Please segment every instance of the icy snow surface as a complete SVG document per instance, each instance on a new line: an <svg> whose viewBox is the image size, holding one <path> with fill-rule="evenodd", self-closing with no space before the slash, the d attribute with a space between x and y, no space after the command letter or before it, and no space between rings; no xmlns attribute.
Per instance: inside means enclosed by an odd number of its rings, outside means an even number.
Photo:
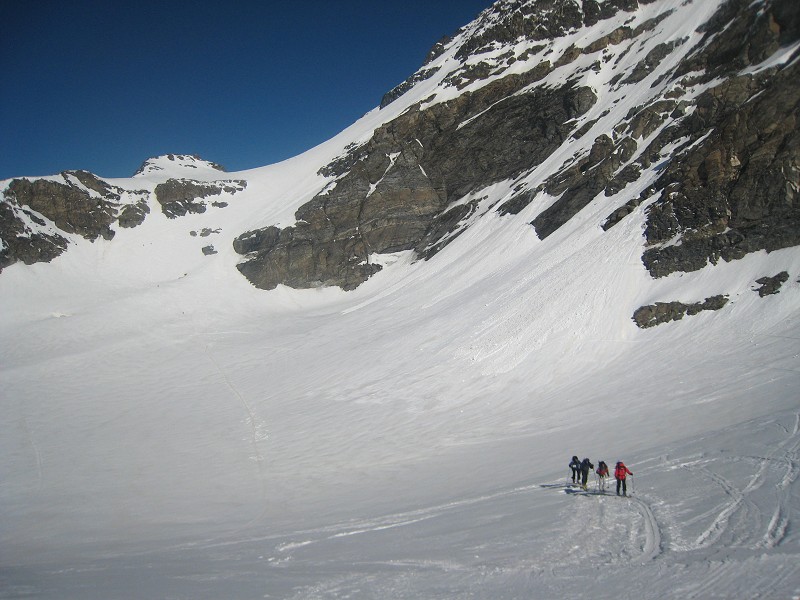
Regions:
<svg viewBox="0 0 800 600"><path fill-rule="evenodd" d="M604 206L591 205L543 242L528 224L545 206L541 199L513 217L489 211L429 262L417 262L407 253L377 257L385 269L351 293L335 289L258 291L238 273L231 240L244 231L267 225L292 225L296 208L332 182L316 172L352 143L363 143L377 127L438 89L445 101L441 71L383 110L374 110L332 140L290 161L238 174L158 160L159 168L113 184L129 190L150 190L169 177L248 180L245 191L215 197L229 204L170 221L153 205L143 225L91 243L73 235L69 251L50 264L12 265L0 275L0 598L758 598L800 598L800 483L800 250L794 248L652 280L641 263L645 204L606 233L599 227L611 211L647 186L647 176ZM635 473L628 498L567 486L567 464L574 453L611 464L622 458ZM630 320L636 307L658 301L696 302L715 294L729 295L727 306L644 331ZM692 31L685 12L663 22L652 41L625 57L633 65L652 45ZM526 181L534 187L595 137L591 133L532 172ZM791 276L778 294L760 299L754 280L786 270ZM486 207L500 204L518 181L483 189ZM609 120L624 114L644 98L620 92ZM593 85L602 90L612 74L603 72ZM200 249L211 242L219 253L205 257ZM455 46L436 61L453 61ZM699 3L704 17L716 4Z"/></svg>

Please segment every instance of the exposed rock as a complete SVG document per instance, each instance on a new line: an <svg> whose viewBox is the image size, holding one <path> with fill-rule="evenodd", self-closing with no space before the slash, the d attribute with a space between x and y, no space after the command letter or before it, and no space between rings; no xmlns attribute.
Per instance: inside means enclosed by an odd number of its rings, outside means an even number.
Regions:
<svg viewBox="0 0 800 600"><path fill-rule="evenodd" d="M32 232L25 224L25 220L39 221L39 225L44 226L45 222L30 211L13 206L9 203L0 203L0 261L0 271L14 263L20 261L26 264L33 264L39 262L48 262L65 251L69 241L57 233Z"/></svg>
<svg viewBox="0 0 800 600"><path fill-rule="evenodd" d="M597 138L588 155L546 182L544 188L551 196L560 196L558 200L536 217L532 223L538 236L543 239L550 235L587 205L599 194L611 195L624 188L627 183L635 180L637 167L633 166L616 175L619 168L632 157L637 147L636 142L628 136L615 144L610 137L604 134Z"/></svg>
<svg viewBox="0 0 800 600"><path fill-rule="evenodd" d="M190 235L193 237L199 236L202 237L207 237L213 234L220 233L222 229L216 228L218 229L204 228L198 233L197 231L190 231Z"/></svg>
<svg viewBox="0 0 800 600"><path fill-rule="evenodd" d="M26 206L49 219L60 229L68 233L74 233L91 240L101 237L108 239L113 238L114 233L109 226L115 221L119 195L87 172L66 172L62 174L65 183L42 179L31 180L25 179L15 179L9 185L5 195L6 200L21 207ZM86 183L93 185L87 191ZM105 195L101 194L98 189L105 191Z"/></svg>
<svg viewBox="0 0 800 600"><path fill-rule="evenodd" d="M453 39L449 36L443 36L431 49L428 54L424 62L424 66L428 64L443 54L447 46Z"/></svg>
<svg viewBox="0 0 800 600"><path fill-rule="evenodd" d="M651 248L644 253L643 261L655 278L677 271L691 271L720 260L733 260L758 250L770 251L800 244L800 131L797 126L800 115L800 63L786 69L757 76L741 76L712 88L698 99L696 112L686 124L688 130L709 131L702 125L714 123L714 127L703 141L692 148L678 161L672 161L656 183L656 187L663 190L659 199L649 207L645 237ZM680 238L681 244L670 243Z"/></svg>
<svg viewBox="0 0 800 600"><path fill-rule="evenodd" d="M637 309L632 317L637 326L641 328L647 328L672 321L681 319L686 315L694 315L702 311L711 310L719 310L727 304L728 297L721 295L706 298L703 302L688 304L676 301L670 302L658 302L652 305L643 306Z"/></svg>
<svg viewBox="0 0 800 600"><path fill-rule="evenodd" d="M577 2L554 2L550 0L533 0L528 2L498 3L487 10L486 24L480 32L472 37L459 49L457 57L463 59L480 53L482 48L486 48L495 43L510 43L521 38L536 41L561 37L571 30L583 26L585 18L591 20L610 18L617 11L612 8L604 6L605 10L601 10L595 1L583 3L591 5L586 16Z"/></svg>
<svg viewBox="0 0 800 600"><path fill-rule="evenodd" d="M385 94L382 99L380 104L380 108L383 108L390 104L407 92L416 84L421 81L428 79L434 75L439 69L437 68L429 68L420 70L400 84Z"/></svg>
<svg viewBox="0 0 800 600"><path fill-rule="evenodd" d="M643 80L652 72L653 68L665 58L677 47L684 43L687 40L677 40L670 42L662 43L653 48L637 65L629 76L622 80L622 84L628 84L637 83Z"/></svg>
<svg viewBox="0 0 800 600"><path fill-rule="evenodd" d="M203 200L210 196L215 196L224 193L233 194L246 188L246 180L228 180L205 182L183 179L170 179L156 186L155 195L162 208L162 212L169 218L175 218L191 213L202 213L206 211L206 204Z"/></svg>
<svg viewBox="0 0 800 600"><path fill-rule="evenodd" d="M760 287L755 289L758 293L760 297L779 293L781 287L789 278L788 272L784 271L772 277L765 276L756 280L756 283L760 284Z"/></svg>
<svg viewBox="0 0 800 600"><path fill-rule="evenodd" d="M149 206L145 200L141 200L135 204L126 205L121 211L119 215L119 223L122 228L132 228L142 224L147 214L149 214L150 210Z"/></svg>
<svg viewBox="0 0 800 600"><path fill-rule="evenodd" d="M127 197L143 193L125 191L110 185L87 171L70 171L61 173L61 181L50 179L16 179L11 181L3 195L0 229L1 248L0 257L0 269L19 261L29 265L38 262L48 262L65 251L69 243L66 234L76 234L92 241L100 237L111 240L115 235L110 226L118 219L122 227L130 226L139 219L137 212L147 212L146 202L140 201L135 204L126 204L121 197L124 192Z"/></svg>
<svg viewBox="0 0 800 600"><path fill-rule="evenodd" d="M326 165L319 169L318 174L327 177L338 177L345 174L350 171L357 162L365 159L367 155L364 145L349 144L345 149L347 153L338 157Z"/></svg>
<svg viewBox="0 0 800 600"><path fill-rule="evenodd" d="M79 235L91 241L101 237L110 240L116 235L112 226L117 222L121 228L131 228L140 225L150 211L148 202L149 192L142 190L126 190L111 184L86 171L67 171L60 174L60 179L16 179L11 181L3 194L1 203L3 220L0 224L0 269L20 260L27 264L51 260L68 248L68 234ZM203 198L224 193L234 193L245 188L246 181L218 181L206 183L172 179L156 187L156 195L162 203L162 210L171 217L190 212L201 212L205 210ZM225 203L214 203L221 207Z"/></svg>
<svg viewBox="0 0 800 600"><path fill-rule="evenodd" d="M443 245L438 243L470 209L461 208L446 214L447 205L475 190L515 176L544 159L564 141L572 127L567 122L590 108L597 98L590 89L567 86L554 90L535 90L526 94L509 95L529 83L531 75L512 76L494 82L474 93L466 93L453 100L424 110L411 110L376 130L370 142L334 162L327 173L342 173L333 188L327 190L296 211L297 224L278 232L272 227L256 232L248 232L235 241L234 248L248 257L238 267L255 286L271 289L282 283L296 288L335 284L348 290L358 285L381 267L369 263L369 254L413 249L429 258Z"/></svg>
<svg viewBox="0 0 800 600"><path fill-rule="evenodd" d="M727 0L708 23L697 29L705 34L700 44L703 50L687 58L676 70L676 78L689 73L703 73L703 81L710 81L719 76L739 71L751 65L762 62L781 47L796 41L800 35L800 4L792 0L776 0L766 4L760 10L751 10L753 3L749 0Z"/></svg>
<svg viewBox="0 0 800 600"><path fill-rule="evenodd" d="M797 12L786 0L774 2L758 13L739 0L731 0L706 27L704 41L687 55L697 74L683 65L662 74L655 83L664 89L628 114L613 131L598 137L588 153L574 158L537 188L522 186L497 210L503 214L518 213L543 191L557 199L531 222L540 239L550 235L596 198L615 196L652 169L660 173L655 183L611 212L602 227L607 230L633 211L644 199L656 199L648 208L644 261L653 276L694 269L722 258L729 260L758 249L774 249L800 243L797 219L798 167L796 127L798 67L754 75L732 76L737 68L765 58L781 44L797 38ZM569 137L580 140L598 120L572 127L569 121L586 112L598 98L590 88L522 89L561 66L650 32L672 13L672 8L635 27L624 24L583 47L571 46L552 65L544 60L526 74L505 76L477 90L421 111L417 106L377 130L370 142L353 148L319 172L337 179L327 189L296 212L297 223L288 229L246 233L234 246L247 256L241 267L255 285L268 288L283 283L290 285L356 285L371 272L369 254L411 249L427 259L456 236L477 208L474 203L454 203L480 188L530 172ZM555 39L572 30L638 7L636 0L570 2L532 1L499 3L484 13L473 35L461 45L456 55L466 63L445 79L460 89L473 82L493 77L517 59L512 52L498 53L496 49L519 40ZM615 79L620 86L639 83L689 38L658 43L633 69ZM717 76L723 82L694 99L686 91ZM729 61L730 47L741 47L746 37L746 59ZM663 155L669 146L680 161ZM590 69L602 69L600 60Z"/></svg>

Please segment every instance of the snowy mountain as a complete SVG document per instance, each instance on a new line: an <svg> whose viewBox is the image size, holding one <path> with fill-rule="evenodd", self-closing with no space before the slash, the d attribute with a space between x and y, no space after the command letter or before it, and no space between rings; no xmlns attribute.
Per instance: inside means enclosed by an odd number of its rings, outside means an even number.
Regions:
<svg viewBox="0 0 800 600"><path fill-rule="evenodd" d="M192 155L149 158L131 179L108 179L83 171L0 181L0 403L5 417L0 426L0 598L316 598L791 597L800 595L798 450L800 446L800 134L800 8L788 0L500 0L451 37L436 43L423 67L385 95L379 106L330 141L283 163L234 174ZM571 455L628 464L634 475L628 498L567 485Z"/></svg>

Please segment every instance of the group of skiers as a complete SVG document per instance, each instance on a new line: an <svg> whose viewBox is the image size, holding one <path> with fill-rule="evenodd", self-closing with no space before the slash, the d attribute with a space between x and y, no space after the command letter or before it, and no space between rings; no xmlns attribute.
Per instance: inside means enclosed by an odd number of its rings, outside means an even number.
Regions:
<svg viewBox="0 0 800 600"><path fill-rule="evenodd" d="M569 465L572 475L572 482L580 485L583 490L587 490L587 485L589 473L595 467L589 459L585 458L581 461L577 456L573 456ZM627 475L634 475L622 461L618 461L615 466L614 475L616 482L616 492L619 496L622 489L622 494L627 496ZM598 484L600 491L605 492L606 486L606 481L609 476L609 469L607 465L604 461L600 461L597 468L596 473L598 477Z"/></svg>

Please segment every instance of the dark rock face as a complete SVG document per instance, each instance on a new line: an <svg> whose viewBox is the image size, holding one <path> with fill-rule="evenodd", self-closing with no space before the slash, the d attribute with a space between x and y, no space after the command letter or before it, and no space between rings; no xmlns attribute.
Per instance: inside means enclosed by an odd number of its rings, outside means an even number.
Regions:
<svg viewBox="0 0 800 600"><path fill-rule="evenodd" d="M758 250L770 251L800 244L800 207L798 195L800 188L800 65L796 63L781 70L767 69L756 74L733 76L697 97L695 111L676 128L677 134L700 141L678 160L672 160L654 186L661 196L649 208L645 237L650 248L643 254L643 262L655 278L677 271L692 271L721 259L731 261ZM707 28L706 36L715 36L703 50L678 68L678 73L699 68L706 69L706 78L722 76L764 60L782 44L795 41L800 37L800 5L789 1L771 3L763 13L748 10L746 2L732 1L726 4ZM681 244L668 244L678 238Z"/></svg>
<svg viewBox="0 0 800 600"><path fill-rule="evenodd" d="M140 200L139 202L125 206L120 213L119 218L119 223L122 228L132 228L142 224L146 216L151 211L146 201Z"/></svg>
<svg viewBox="0 0 800 600"><path fill-rule="evenodd" d="M25 224L26 218L43 226L47 223L27 209L14 206L9 203L0 203L0 239L4 240L0 251L0 271L6 267L18 261L28 264L33 264L39 262L48 262L62 253L66 250L68 243L67 239L55 233L32 232Z"/></svg>
<svg viewBox="0 0 800 600"><path fill-rule="evenodd" d="M759 288L755 289L761 298L766 296L779 293L781 287L789 278L788 272L784 271L772 277L767 276L757 279L756 283L760 284Z"/></svg>
<svg viewBox="0 0 800 600"><path fill-rule="evenodd" d="M49 219L60 229L68 233L76 233L91 240L101 237L111 239L115 233L109 227L116 217L116 206L120 198L119 194L104 183L87 172L64 173L65 184L53 181L40 179L35 180L19 179L12 181L6 193L6 198L20 206L26 206ZM97 192L101 197L92 195L91 191ZM88 190L78 184L83 183Z"/></svg>
<svg viewBox="0 0 800 600"><path fill-rule="evenodd" d="M335 162L346 171L333 186L296 211L297 225L279 231L272 227L242 235L233 247L248 257L238 268L257 287L271 289L280 284L296 287L335 285L352 290L381 267L369 263L369 254L413 250L428 258L442 245L436 245L469 211L470 207L448 213L444 210L453 201L487 185L513 177L544 159L563 142L571 127L565 123L589 109L597 99L591 90L572 86L508 96L525 85L527 78L512 76L489 85L474 94L467 93L450 102L424 110L414 109L376 130L368 145L353 149L352 155ZM480 112L482 118L469 120Z"/></svg>
<svg viewBox="0 0 800 600"><path fill-rule="evenodd" d="M658 302L652 305L642 306L634 312L633 319L637 326L641 328L648 328L675 320L680 320L686 315L694 315L702 311L711 310L719 310L727 304L728 298L722 295L707 298L702 302L687 304L675 301L671 302Z"/></svg>
<svg viewBox="0 0 800 600"><path fill-rule="evenodd" d="M544 188L549 194L561 197L532 222L539 237L543 239L550 235L588 204L601 192L609 196L624 188L628 181L635 181L638 177L638 167L632 166L616 175L618 169L631 158L638 145L631 137L626 137L616 144L608 135L601 135L595 141L588 155L546 182Z"/></svg>
<svg viewBox="0 0 800 600"><path fill-rule="evenodd" d="M0 269L19 261L29 264L51 260L66 250L69 241L64 234L77 234L91 241L98 238L111 239L115 236L111 226L120 216L127 226L137 219L136 210L141 212L147 209L123 203L121 199L122 190L114 187L85 171L74 171L61 173L63 182L41 179L15 179L10 182L4 194L4 202L0 204L0 237L3 241L0 257Z"/></svg>
<svg viewBox="0 0 800 600"><path fill-rule="evenodd" d="M240 180L232 180L204 182L182 179L169 179L164 183L157 185L155 189L155 195L162 208L162 212L169 218L175 218L191 213L202 213L206 211L206 204L203 200L210 196L219 195L224 192L233 194L246 188L246 181Z"/></svg>
<svg viewBox="0 0 800 600"><path fill-rule="evenodd" d="M663 190L659 199L650 207L645 235L650 248L644 253L643 261L654 278L676 271L693 271L720 259L731 261L758 250L770 251L800 244L800 204L797 199L800 188L800 131L797 126L800 112L800 66L796 65L778 73L735 78L707 91L698 101L698 110L685 126L710 130L701 124L712 123L716 125L705 140L686 154L683 160L672 162L656 185ZM680 245L661 245L678 237L683 241Z"/></svg>
<svg viewBox="0 0 800 600"><path fill-rule="evenodd" d="M439 70L438 68L422 69L385 94L381 100L380 107L383 108L390 104L408 91L417 83L430 78Z"/></svg>

